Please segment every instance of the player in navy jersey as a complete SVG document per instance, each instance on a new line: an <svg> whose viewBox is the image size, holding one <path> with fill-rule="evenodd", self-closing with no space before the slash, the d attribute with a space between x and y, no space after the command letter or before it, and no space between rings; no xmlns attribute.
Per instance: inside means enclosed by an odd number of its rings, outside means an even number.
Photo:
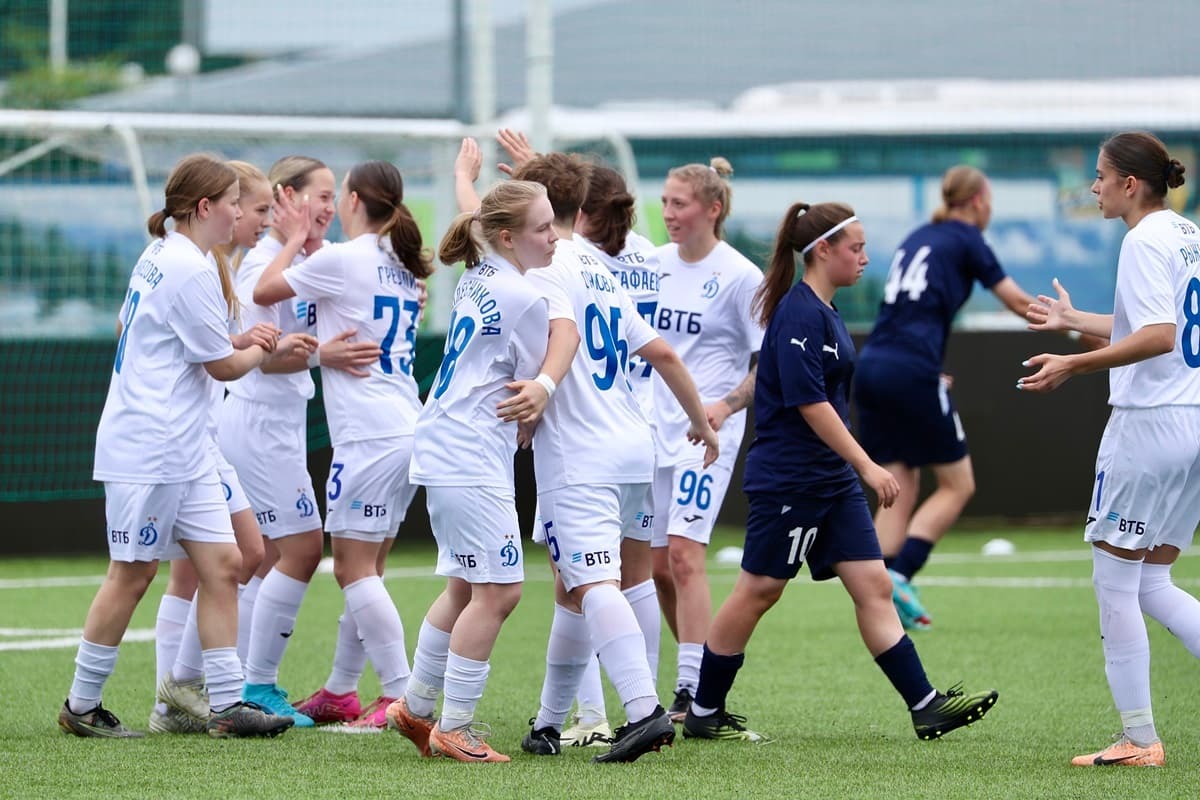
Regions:
<svg viewBox="0 0 1200 800"><path fill-rule="evenodd" d="M1191 545L1200 517L1200 237L1200 226L1166 207L1167 191L1184 184L1184 168L1151 133L1131 132L1114 135L1101 146L1092 190L1105 219L1121 218L1128 228L1120 247L1113 314L1085 313L1072 307L1068 293L1056 282L1057 299L1041 296L1028 312L1033 330L1077 331L1110 341L1109 345L1081 355L1037 355L1024 363L1037 372L1018 381L1017 389L1050 392L1074 375L1109 369L1111 414L1098 449L1095 486L1084 529L1084 539L1092 544L1093 582L1100 611L1099 624L1107 680L1124 729L1118 741L1104 749L1073 758L1074 766L1163 766L1166 757L1151 714L1150 645L1143 614L1168 629L1193 656L1200 657L1200 601L1173 583L1170 569L1182 551Z"/></svg>
<svg viewBox="0 0 1200 800"><path fill-rule="evenodd" d="M949 395L950 379L941 373L946 343L954 317L970 296L975 281L992 291L1010 311L1023 317L1032 298L1007 276L982 235L991 218L991 191L986 175L970 166L955 166L945 173L942 184L943 203L929 222L911 233L897 249L890 267L877 320L860 356L853 394L859 413L859 436L868 455L894 475L900 487L895 504L876 510L875 527L893 579L895 603L906 628L928 628L931 620L908 582L925 563L932 548L957 518L974 492L974 476L963 427ZM938 488L917 508L921 467L933 469Z"/></svg>
<svg viewBox="0 0 1200 800"><path fill-rule="evenodd" d="M745 658L744 650L759 619L776 603L805 560L815 581L839 577L854 602L859 631L869 651L910 709L916 734L928 740L979 719L998 699L994 689L967 695L955 688L943 694L930 685L913 643L905 633L891 600L891 587L859 476L877 493L882 507L891 506L900 491L897 479L868 456L849 431L849 384L854 371L855 348L832 300L837 289L857 282L867 263L864 228L848 205L793 203L781 223L767 277L755 298L754 310L765 327L755 386L756 436L747 455L745 481L749 510L742 568L731 593L714 618L704 647L697 693L684 720L684 737L761 741L763 736L745 728L744 719L726 711L726 697ZM794 286L796 250L804 262L803 280Z"/></svg>

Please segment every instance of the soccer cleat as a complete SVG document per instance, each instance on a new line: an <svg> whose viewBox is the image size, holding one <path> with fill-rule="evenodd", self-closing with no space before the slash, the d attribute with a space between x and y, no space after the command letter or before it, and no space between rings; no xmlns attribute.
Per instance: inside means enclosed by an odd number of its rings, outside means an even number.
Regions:
<svg viewBox="0 0 1200 800"><path fill-rule="evenodd" d="M366 731L376 729L381 731L387 727L387 708L398 699L381 695L366 707L357 719L349 723L349 727Z"/></svg>
<svg viewBox="0 0 1200 800"><path fill-rule="evenodd" d="M167 707L166 713L161 713L156 709L152 710L149 718L148 727L151 734L182 734L205 733L207 729L206 721L200 721L189 714L182 712L175 708Z"/></svg>
<svg viewBox="0 0 1200 800"><path fill-rule="evenodd" d="M297 710L287 702L287 692L274 684L255 684L245 683L243 690L243 700L254 704L262 708L269 714L294 718L294 727L301 728L313 727L315 723L312 718Z"/></svg>
<svg viewBox="0 0 1200 800"><path fill-rule="evenodd" d="M113 713L99 705L89 711L79 714L72 712L65 700L57 719L59 727L65 732L82 737L115 738L142 738L145 734L125 727Z"/></svg>
<svg viewBox="0 0 1200 800"><path fill-rule="evenodd" d="M350 723L362 716L363 712L357 693L353 691L343 694L334 694L322 687L311 695L294 705L295 710L311 718L315 724L338 723Z"/></svg>
<svg viewBox="0 0 1200 800"><path fill-rule="evenodd" d="M613 741L611 729L606 719L601 718L593 722L583 723L577 714L574 719L575 723L572 727L561 732L559 736L562 746L585 747L591 746L596 747L611 745Z"/></svg>
<svg viewBox="0 0 1200 800"><path fill-rule="evenodd" d="M676 690L675 697L667 712L672 723L682 723L687 715L694 697L690 689L684 687Z"/></svg>
<svg viewBox="0 0 1200 800"><path fill-rule="evenodd" d="M168 671L159 682L156 693L157 701L176 711L186 715L198 726L206 725L211 712L208 695L202 677L184 681L176 680Z"/></svg>
<svg viewBox="0 0 1200 800"><path fill-rule="evenodd" d="M428 757L432 755L429 744L430 732L434 725L433 717L421 717L412 713L409 709L405 698L401 697L386 707L385 713L388 727L394 729L414 743L423 757Z"/></svg>
<svg viewBox="0 0 1200 800"><path fill-rule="evenodd" d="M213 712L207 723L208 736L215 738L275 737L294 725L294 719L289 716L281 716L268 713L265 709L252 702L241 701L219 712Z"/></svg>
<svg viewBox="0 0 1200 800"><path fill-rule="evenodd" d="M888 572L893 586L893 601L902 624L905 629L925 630L931 628L931 619L921 603L916 588L904 576L889 568Z"/></svg>
<svg viewBox="0 0 1200 800"><path fill-rule="evenodd" d="M739 740L757 743L764 743L768 741L766 737L745 727L745 717L729 713L722 708L708 716L697 716L690 709L685 718L682 731L685 738L694 738L720 740Z"/></svg>
<svg viewBox="0 0 1200 800"><path fill-rule="evenodd" d="M429 734L429 746L432 754L460 761L481 763L494 762L507 762L511 760L509 756L496 752L484 740L490 731L473 723L447 731L442 731L439 723L434 725Z"/></svg>
<svg viewBox="0 0 1200 800"><path fill-rule="evenodd" d="M559 731L550 725L536 730L532 727L536 721L536 717L529 720L531 731L523 738L521 746L523 751L536 755L561 755L563 745Z"/></svg>
<svg viewBox="0 0 1200 800"><path fill-rule="evenodd" d="M982 718L994 705L999 697L995 690L986 690L966 695L957 684L944 694L938 693L930 703L920 710L911 712L914 728L918 737L923 740L931 740L936 739L953 730L970 724Z"/></svg>
<svg viewBox="0 0 1200 800"><path fill-rule="evenodd" d="M635 761L642 755L651 751L657 752L664 746L671 746L675 737L674 727L667 713L661 706L657 706L654 712L644 719L638 722L619 727L615 733L615 741L608 752L593 757L592 761L596 763L631 762Z"/></svg>
<svg viewBox="0 0 1200 800"><path fill-rule="evenodd" d="M1102 751L1078 756L1072 759L1072 766L1125 766L1156 767L1165 765L1165 755L1161 740L1148 747L1139 747L1122 734L1115 743Z"/></svg>

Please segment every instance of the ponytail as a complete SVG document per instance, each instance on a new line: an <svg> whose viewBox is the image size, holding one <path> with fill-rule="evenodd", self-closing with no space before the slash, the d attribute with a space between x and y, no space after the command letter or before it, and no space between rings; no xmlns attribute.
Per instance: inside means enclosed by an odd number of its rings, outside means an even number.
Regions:
<svg viewBox="0 0 1200 800"><path fill-rule="evenodd" d="M430 254L424 249L420 229L409 210L403 202L397 202L390 218L380 230L380 236L387 235L394 252L406 269L419 279L428 277L433 271Z"/></svg>
<svg viewBox="0 0 1200 800"><path fill-rule="evenodd" d="M852 208L842 203L832 202L813 204L794 202L788 209L778 229L771 258L763 282L755 293L752 303L752 314L765 328L779 304L796 280L796 251L802 252L805 265L810 264L814 256L813 245L822 239L833 244L844 234L844 225L855 216Z"/></svg>
<svg viewBox="0 0 1200 800"><path fill-rule="evenodd" d="M438 259L447 266L463 261L468 269L473 269L482 262L483 249L473 227L477 219L474 212L464 212L455 217L439 245Z"/></svg>
<svg viewBox="0 0 1200 800"><path fill-rule="evenodd" d="M155 238L162 238L167 235L166 222L168 215L164 208L151 214L147 221L147 228L150 235Z"/></svg>

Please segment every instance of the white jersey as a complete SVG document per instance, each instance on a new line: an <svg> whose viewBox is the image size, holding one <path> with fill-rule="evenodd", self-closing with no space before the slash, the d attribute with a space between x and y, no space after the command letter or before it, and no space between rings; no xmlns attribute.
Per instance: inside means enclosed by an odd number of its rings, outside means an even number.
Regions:
<svg viewBox="0 0 1200 800"><path fill-rule="evenodd" d="M660 279L659 299L654 327L676 351L691 374L705 405L721 399L745 380L751 355L759 351L764 331L751 313L752 298L763 280L762 271L723 240L704 259L693 264L681 260L676 243L666 244L658 250ZM662 379L654 378L656 426L655 431L660 466L675 465L691 450L685 436L689 425L685 413ZM721 450L739 448L745 427L746 415L740 412L729 416L720 430Z"/></svg>
<svg viewBox="0 0 1200 800"><path fill-rule="evenodd" d="M514 380L532 379L538 374L546 352L549 322L546 299L509 261L491 254L479 266L464 273L455 289L453 309L442 363L417 422L410 472L412 482L428 486L468 486L514 488L513 457L516 446L516 423L501 421L496 412L497 404L513 394L504 386Z"/></svg>
<svg viewBox="0 0 1200 800"><path fill-rule="evenodd" d="M635 399L627 377L628 357L658 336L639 314L631 299L602 263L583 252L573 241L561 239L552 263L546 268L530 270L526 276L548 299L551 319L568 318L576 321L581 341L572 365L549 403L534 436L535 472L539 493L570 485L650 483L656 458L648 422Z"/></svg>
<svg viewBox="0 0 1200 800"><path fill-rule="evenodd" d="M369 231L347 242L329 245L281 273L297 295L321 300L321 313L317 323L318 338L325 341L344 331L354 329L359 339L378 342L382 352L378 360L365 369L371 374L364 379L339 369L322 369L325 408L333 446L388 437L412 435L420 405L417 385L412 376L416 329L420 311L418 281L390 249L390 242Z"/></svg>
<svg viewBox="0 0 1200 800"><path fill-rule="evenodd" d="M211 379L202 364L226 358L233 353L226 325L226 308L217 273L200 249L184 235L173 232L147 246L134 268L121 313L122 327L109 388L97 433L94 478L100 481L152 484L182 483L216 471L208 443L207 422Z"/></svg>
<svg viewBox="0 0 1200 800"><path fill-rule="evenodd" d="M1162 210L1147 215L1124 236L1118 263L1111 342L1115 343L1147 325L1173 323L1177 326L1175 346L1171 352L1110 370L1110 405L1114 407L1141 408L1171 405L1200 405L1200 227L1171 210Z"/></svg>
<svg viewBox="0 0 1200 800"><path fill-rule="evenodd" d="M305 333L316 336L317 321L316 302L298 297L267 306L259 306L252 301L254 289L266 268L283 249L283 244L270 235L266 235L245 256L235 277L235 288L241 308L242 324L247 331L259 322L275 326L285 335L292 333ZM274 373L268 374L256 369L239 379L228 384L229 393L244 399L266 404L302 409L315 392L314 384L308 369L286 374ZM304 261L305 255L301 252L293 261L293 265Z"/></svg>
<svg viewBox="0 0 1200 800"><path fill-rule="evenodd" d="M653 326L657 305L659 289L659 264L655 245L641 235L631 231L627 234L623 249L615 257L610 255L580 235L573 237L583 252L597 259L607 267L633 301L640 316ZM633 392L648 420L653 424L653 386L651 364L631 354L629 361L629 379Z"/></svg>

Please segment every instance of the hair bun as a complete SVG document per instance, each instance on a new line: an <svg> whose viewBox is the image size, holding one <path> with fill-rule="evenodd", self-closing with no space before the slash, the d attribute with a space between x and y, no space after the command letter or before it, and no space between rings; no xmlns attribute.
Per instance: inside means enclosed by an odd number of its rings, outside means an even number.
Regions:
<svg viewBox="0 0 1200 800"><path fill-rule="evenodd" d="M1184 184L1185 180L1184 176L1185 168L1177 159L1170 159L1165 171L1165 180L1167 187L1171 189L1180 187Z"/></svg>

